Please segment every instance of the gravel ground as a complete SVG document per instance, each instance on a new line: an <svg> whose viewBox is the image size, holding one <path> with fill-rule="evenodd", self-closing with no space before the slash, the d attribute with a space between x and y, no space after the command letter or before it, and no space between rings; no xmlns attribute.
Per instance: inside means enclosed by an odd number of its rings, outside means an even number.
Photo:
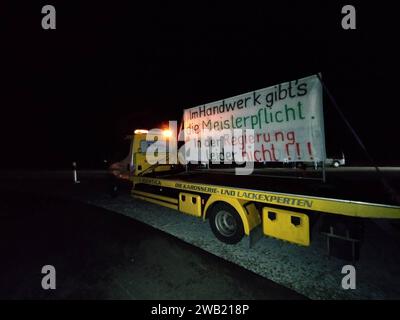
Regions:
<svg viewBox="0 0 400 320"><path fill-rule="evenodd" d="M237 264L277 283L292 289L312 299L400 299L400 263L398 255L399 241L394 239L393 247L386 246L382 248L379 244L380 236L385 236L372 224L368 225L366 232L371 235L362 248L361 252L362 260L355 263L357 274L357 290L342 290L341 285L342 276L341 271L343 266L350 263L326 255L325 240L320 236L315 239L311 247L301 247L270 238L262 238L250 250L248 238L244 238L238 245L226 245L216 240L209 227L208 223L196 218L181 214L177 211L132 198L126 195L122 195L115 199L90 199L90 203L128 216L148 224L156 228L173 235L184 241L199 247L215 255Z"/></svg>

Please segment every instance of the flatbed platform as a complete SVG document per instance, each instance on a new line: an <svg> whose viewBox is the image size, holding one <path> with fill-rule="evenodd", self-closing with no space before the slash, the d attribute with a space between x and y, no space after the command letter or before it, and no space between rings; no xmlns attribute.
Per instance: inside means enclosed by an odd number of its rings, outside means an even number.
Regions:
<svg viewBox="0 0 400 320"><path fill-rule="evenodd" d="M196 170L171 174L167 173L162 174L158 173L156 177L163 179L186 182L239 188L280 193L326 198L350 201L371 203L394 206L400 206L397 202L385 188L380 180L378 173L371 167L345 167L341 168L326 168L326 181L324 184L321 179L321 171L310 168L305 170L301 169L284 168L255 169L252 175L235 175L234 169L212 169ZM394 191L400 196L400 167L386 167L380 169Z"/></svg>

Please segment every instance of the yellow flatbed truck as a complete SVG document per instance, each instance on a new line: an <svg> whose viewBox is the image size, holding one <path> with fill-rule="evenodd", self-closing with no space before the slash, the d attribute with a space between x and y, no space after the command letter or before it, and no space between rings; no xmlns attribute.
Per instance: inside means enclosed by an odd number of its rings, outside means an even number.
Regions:
<svg viewBox="0 0 400 320"><path fill-rule="evenodd" d="M195 169L189 171L183 167L163 164L151 165L147 163L145 152L141 147L146 141L146 131L137 130L133 137L131 154L133 163L131 175L133 197L177 210L182 213L209 220L212 231L219 240L229 244L235 244L245 236L251 236L257 230L266 236L283 240L300 245L309 246L311 241L312 229L316 222L322 219L320 229L327 237L329 251L332 246L331 239L349 242L354 260L356 248L362 238L362 219L374 218L381 219L400 219L400 208L389 195L383 191L374 172L340 171L333 169L325 184L315 180L298 179L294 181L285 177L271 177L271 169L255 169L252 175L237 176L231 169Z"/></svg>
<svg viewBox="0 0 400 320"><path fill-rule="evenodd" d="M363 220L368 219L400 219L399 171L386 176L377 168L368 172L359 168L334 169L326 175L326 154L323 103L323 89L370 160L372 160L361 141L340 110L319 74L310 76L193 107L184 109L179 133L176 124L169 124L168 129L149 132L142 130L135 131L131 148L130 173L133 184L132 195L137 198L178 210L183 213L209 220L212 231L219 240L231 244L239 242L245 235L250 237L250 243L261 234L305 246L310 246L314 229L318 229L327 236L328 253L332 248L332 244L343 243L350 244L352 259L356 258L363 234ZM299 177L292 179L280 169L281 175L272 174L271 166L277 163L313 163L317 172L322 173L322 179ZM210 162L222 164L222 169L209 169ZM309 175L305 165L303 169L292 169L305 175ZM178 148L178 140L184 142L183 148ZM243 175L243 163L248 171ZM165 149L156 147L165 144ZM323 167L318 171L318 163ZM180 161L174 161L181 155Z"/></svg>

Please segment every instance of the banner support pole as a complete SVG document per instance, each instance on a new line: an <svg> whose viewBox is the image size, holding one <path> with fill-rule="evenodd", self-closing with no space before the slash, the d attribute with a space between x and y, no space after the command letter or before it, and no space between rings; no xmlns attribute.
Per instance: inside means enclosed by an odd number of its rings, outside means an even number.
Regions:
<svg viewBox="0 0 400 320"><path fill-rule="evenodd" d="M322 164L322 179L323 183L326 183L326 171L325 162L323 159Z"/></svg>

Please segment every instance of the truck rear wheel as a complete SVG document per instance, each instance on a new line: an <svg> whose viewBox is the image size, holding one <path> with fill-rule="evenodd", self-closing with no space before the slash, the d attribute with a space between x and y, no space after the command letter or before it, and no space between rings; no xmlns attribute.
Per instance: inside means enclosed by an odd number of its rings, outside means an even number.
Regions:
<svg viewBox="0 0 400 320"><path fill-rule="evenodd" d="M212 211L210 213L209 220L211 229L215 236L221 241L228 244L236 244L243 238L244 234L244 230L243 223L240 216L236 210L231 206L227 204L223 203L218 203L212 207Z"/></svg>

